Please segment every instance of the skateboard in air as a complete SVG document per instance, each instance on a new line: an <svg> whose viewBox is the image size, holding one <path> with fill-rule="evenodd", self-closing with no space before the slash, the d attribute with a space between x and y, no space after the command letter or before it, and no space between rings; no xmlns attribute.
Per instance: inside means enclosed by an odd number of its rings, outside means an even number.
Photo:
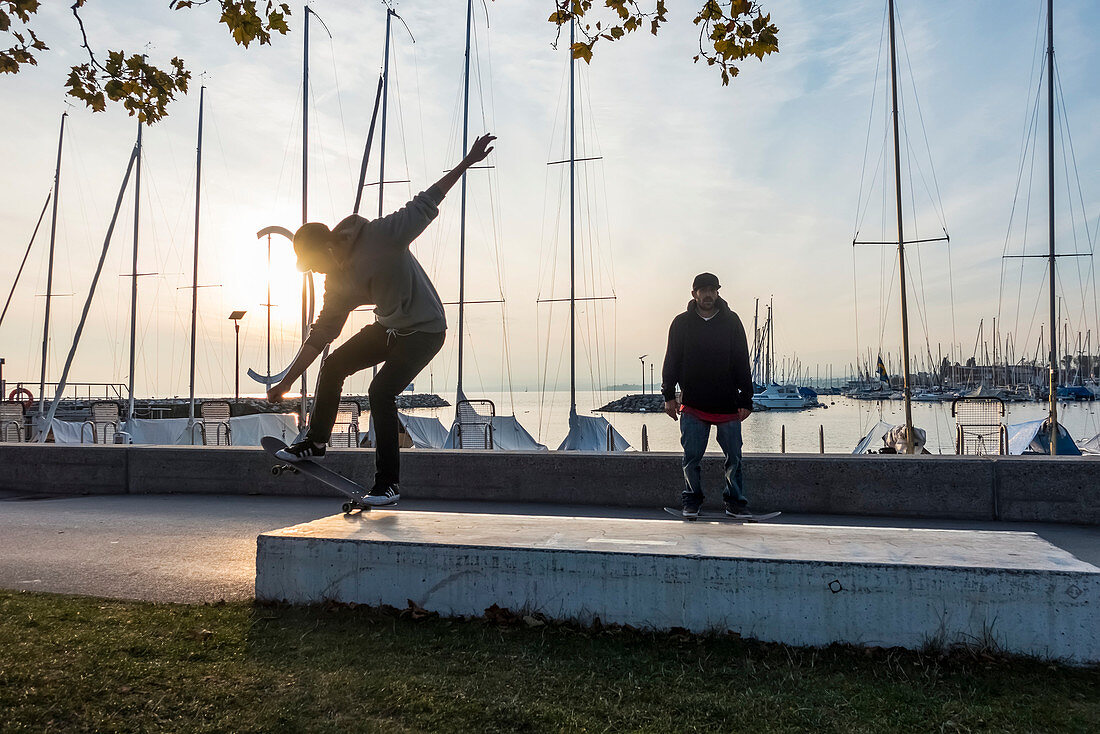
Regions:
<svg viewBox="0 0 1100 734"><path fill-rule="evenodd" d="M740 524L767 521L775 518L782 514L780 511L758 514L754 514L748 517L741 518L728 516L724 512L720 513L712 513L700 511L697 517L684 517L680 509L669 507L663 507L664 511L683 521L692 522L699 520L711 522L727 522Z"/></svg>
<svg viewBox="0 0 1100 734"><path fill-rule="evenodd" d="M373 507L362 500L368 492L359 484L311 460L307 460L291 463L275 457L280 463L273 466L271 470L273 475L278 476L287 471L296 474L300 472L320 481L342 493L350 499L342 505L343 513L348 514L357 509L368 513ZM261 440L262 447L274 457L276 452L287 447L285 441L273 436L264 436Z"/></svg>

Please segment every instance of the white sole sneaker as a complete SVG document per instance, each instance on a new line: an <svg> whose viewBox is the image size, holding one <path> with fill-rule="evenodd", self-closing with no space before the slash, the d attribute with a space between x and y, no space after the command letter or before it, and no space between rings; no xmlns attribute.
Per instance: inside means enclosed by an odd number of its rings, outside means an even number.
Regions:
<svg viewBox="0 0 1100 734"><path fill-rule="evenodd" d="M366 504L376 507L380 506L384 506L397 503L400 499L400 494L391 494L379 496L369 495L364 496L362 501Z"/></svg>
<svg viewBox="0 0 1100 734"><path fill-rule="evenodd" d="M324 454L312 456L299 456L290 452L285 449L281 449L274 454L278 458L289 463L298 463L304 461L309 461L318 462L324 460Z"/></svg>

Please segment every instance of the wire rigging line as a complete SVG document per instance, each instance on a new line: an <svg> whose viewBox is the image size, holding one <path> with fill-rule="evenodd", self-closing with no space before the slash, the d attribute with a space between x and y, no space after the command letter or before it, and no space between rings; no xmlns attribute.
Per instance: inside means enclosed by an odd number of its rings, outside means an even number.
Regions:
<svg viewBox="0 0 1100 734"><path fill-rule="evenodd" d="M1 325L10 305L12 297L15 291L39 229L52 197L53 191L52 186L48 193L41 212L36 224L25 253L17 272L3 310L0 314L0 325Z"/></svg>
<svg viewBox="0 0 1100 734"><path fill-rule="evenodd" d="M886 19L886 10L884 9L882 25L880 31L879 53L876 60L876 67L872 89L872 93L868 116L867 133L865 140L865 147L861 169L859 191L857 198L855 225L852 241L857 240L861 222L860 210L863 199L863 190L867 165L867 158L870 147L871 132L877 94L879 76L883 51L883 42ZM873 174L872 185L875 179ZM875 175L878 169L877 163Z"/></svg>

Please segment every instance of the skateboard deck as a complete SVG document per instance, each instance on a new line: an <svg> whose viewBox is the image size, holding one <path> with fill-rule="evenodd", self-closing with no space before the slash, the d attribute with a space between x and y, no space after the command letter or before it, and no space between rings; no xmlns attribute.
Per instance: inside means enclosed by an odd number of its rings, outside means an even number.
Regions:
<svg viewBox="0 0 1100 734"><path fill-rule="evenodd" d="M782 514L779 511L753 515L747 518L737 518L726 515L723 513L708 513L700 512L698 517L692 518L683 517L681 510L670 507L663 507L664 511L685 522L691 522L699 520L711 522L749 523L767 521L775 518Z"/></svg>
<svg viewBox="0 0 1100 734"><path fill-rule="evenodd" d="M363 511L370 511L372 506L362 501L366 491L363 487L351 480L315 462L308 460L291 463L275 457L280 463L273 466L271 470L276 477L287 471L295 473L300 472L320 481L345 495L350 500L343 504L343 510L346 515L356 509ZM287 447L285 441L273 436L264 436L261 440L262 447L274 457L276 452Z"/></svg>

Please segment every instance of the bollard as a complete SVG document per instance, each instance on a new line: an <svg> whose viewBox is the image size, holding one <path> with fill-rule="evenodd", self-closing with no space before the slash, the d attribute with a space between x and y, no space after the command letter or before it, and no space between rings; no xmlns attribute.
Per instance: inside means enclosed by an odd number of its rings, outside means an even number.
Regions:
<svg viewBox="0 0 1100 734"><path fill-rule="evenodd" d="M647 427L644 423L642 429L642 439L641 448L642 452L649 452L649 441Z"/></svg>
<svg viewBox="0 0 1100 734"><path fill-rule="evenodd" d="M785 454L785 425L781 425L781 453Z"/></svg>
<svg viewBox="0 0 1100 734"><path fill-rule="evenodd" d="M819 453L824 455L825 451L824 433L823 424L819 426Z"/></svg>
<svg viewBox="0 0 1100 734"><path fill-rule="evenodd" d="M607 451L613 453L614 449L613 429L609 422L607 429Z"/></svg>

